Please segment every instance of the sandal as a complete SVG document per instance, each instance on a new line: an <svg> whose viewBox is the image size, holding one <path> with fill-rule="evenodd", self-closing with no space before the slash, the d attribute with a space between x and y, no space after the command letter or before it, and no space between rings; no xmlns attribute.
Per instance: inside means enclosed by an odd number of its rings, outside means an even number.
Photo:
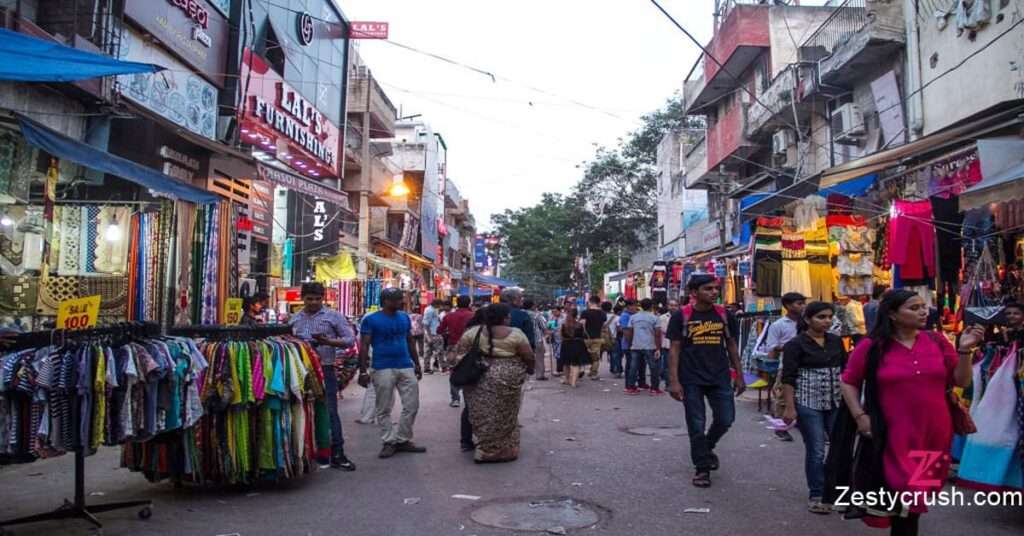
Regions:
<svg viewBox="0 0 1024 536"><path fill-rule="evenodd" d="M692 483L695 487L704 488L709 488L711 485L711 479L709 471L700 471L692 478Z"/></svg>
<svg viewBox="0 0 1024 536"><path fill-rule="evenodd" d="M709 469L712 471L717 471L720 467L720 463L719 459L716 454L712 453L710 455L711 461L710 459Z"/></svg>

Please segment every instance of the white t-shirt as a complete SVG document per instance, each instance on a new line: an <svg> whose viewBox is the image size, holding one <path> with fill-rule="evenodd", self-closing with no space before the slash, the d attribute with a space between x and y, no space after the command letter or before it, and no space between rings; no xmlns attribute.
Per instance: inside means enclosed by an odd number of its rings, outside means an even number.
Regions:
<svg viewBox="0 0 1024 536"><path fill-rule="evenodd" d="M662 348L667 350L671 348L671 341L667 337L668 326L671 318L671 313L666 313L659 316L657 328L661 331L662 337Z"/></svg>

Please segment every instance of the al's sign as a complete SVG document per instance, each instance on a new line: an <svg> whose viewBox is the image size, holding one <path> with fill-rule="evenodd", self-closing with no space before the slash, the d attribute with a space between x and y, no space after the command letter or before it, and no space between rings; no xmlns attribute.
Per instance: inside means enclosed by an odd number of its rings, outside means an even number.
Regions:
<svg viewBox="0 0 1024 536"><path fill-rule="evenodd" d="M350 39L388 39L389 31L389 23L385 22L350 22Z"/></svg>
<svg viewBox="0 0 1024 536"><path fill-rule="evenodd" d="M249 49L244 50L240 82L245 91L243 103L239 110L239 123L242 141L270 154L302 175L319 179L339 177L340 132L338 128L277 74L264 59Z"/></svg>

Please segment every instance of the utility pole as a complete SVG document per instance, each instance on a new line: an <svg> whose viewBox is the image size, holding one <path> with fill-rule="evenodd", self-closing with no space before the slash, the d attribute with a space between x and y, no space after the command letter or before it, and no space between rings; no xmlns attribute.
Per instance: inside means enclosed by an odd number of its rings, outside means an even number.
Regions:
<svg viewBox="0 0 1024 536"><path fill-rule="evenodd" d="M358 260L358 277L363 280L367 280L368 272L368 260L370 240L369 234L370 220L369 195L371 186L371 173L370 138L371 134L370 123L371 84L372 80L370 70L365 68L365 78L361 81L365 86L366 97L365 102L365 109L362 115L362 149L360 177L359 200Z"/></svg>
<svg viewBox="0 0 1024 536"><path fill-rule="evenodd" d="M618 244L617 251L617 271L620 272L622 271L622 246Z"/></svg>

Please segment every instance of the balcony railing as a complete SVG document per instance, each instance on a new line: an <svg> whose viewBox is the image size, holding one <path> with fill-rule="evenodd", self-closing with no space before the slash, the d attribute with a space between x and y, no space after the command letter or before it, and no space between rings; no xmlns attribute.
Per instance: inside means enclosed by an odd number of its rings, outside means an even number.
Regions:
<svg viewBox="0 0 1024 536"><path fill-rule="evenodd" d="M814 62L819 61L829 56L852 36L864 28L872 20L869 16L865 0L844 0L836 9L800 47L800 60Z"/></svg>

